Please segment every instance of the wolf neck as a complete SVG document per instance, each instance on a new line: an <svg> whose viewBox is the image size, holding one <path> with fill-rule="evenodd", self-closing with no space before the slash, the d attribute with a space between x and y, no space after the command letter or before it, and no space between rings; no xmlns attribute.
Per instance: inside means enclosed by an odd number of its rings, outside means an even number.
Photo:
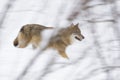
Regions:
<svg viewBox="0 0 120 80"><path fill-rule="evenodd" d="M71 38L72 32L69 28L64 28L66 29L61 29L61 31L60 31L62 39L66 45L70 45L72 42Z"/></svg>

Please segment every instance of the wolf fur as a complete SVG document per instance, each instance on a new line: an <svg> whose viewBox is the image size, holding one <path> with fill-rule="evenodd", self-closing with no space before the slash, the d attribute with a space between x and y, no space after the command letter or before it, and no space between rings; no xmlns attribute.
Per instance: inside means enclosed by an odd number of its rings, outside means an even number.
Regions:
<svg viewBox="0 0 120 80"><path fill-rule="evenodd" d="M57 50L62 57L67 58L68 58L67 54L65 53L66 47L72 43L71 35L72 36L73 35L75 39L79 40L80 42L83 38L84 40L84 37L81 33L80 28L79 30L78 24L74 25L75 24L71 24L69 27L61 29L58 31L57 35L56 35L52 37L51 38L48 44L47 48L53 48Z"/></svg>
<svg viewBox="0 0 120 80"><path fill-rule="evenodd" d="M80 41L83 39L84 39L84 37L81 33L81 31L78 26L80 24L73 25L75 24L72 24L66 28L64 28L60 29L56 35L51 37L46 48L45 49L49 48L53 48L57 50L60 55L65 58L68 58L67 54L65 52L66 47L72 43L71 35L72 36L74 36L74 38ZM41 32L46 29L53 29L53 27L46 27L41 25L35 24L28 24L24 26L23 26L19 32L18 35L14 41L14 46L18 46L20 48L25 48L28 44L32 43L33 47L33 48L37 48L39 45L42 39Z"/></svg>
<svg viewBox="0 0 120 80"><path fill-rule="evenodd" d="M26 24L28 25L24 25L20 30L17 37L16 38L13 43L15 47L16 46L17 47L18 46L20 48L24 48L29 44L31 43L33 47L33 48L37 48L39 45L41 40L42 40L41 36L41 32L46 29L53 29L53 27L47 27L42 25L36 24Z"/></svg>

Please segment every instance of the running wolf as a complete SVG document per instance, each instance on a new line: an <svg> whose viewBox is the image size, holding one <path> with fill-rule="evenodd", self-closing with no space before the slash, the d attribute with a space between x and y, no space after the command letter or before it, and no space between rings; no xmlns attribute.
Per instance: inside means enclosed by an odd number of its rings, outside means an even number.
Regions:
<svg viewBox="0 0 120 80"><path fill-rule="evenodd" d="M72 24L66 28L64 28L60 29L56 35L51 37L48 43L48 44L44 50L48 48L53 48L57 50L62 57L67 58L68 58L67 54L65 52L66 47L72 43L73 38L74 38L80 41L83 39L84 39L84 37L81 33L81 31L78 26L80 24L73 25L75 24ZM20 48L25 48L28 44L32 43L33 48L37 48L39 45L42 39L42 37L40 33L44 30L47 29L55 29L52 27L47 27L42 25L34 24L26 24L28 25L24 25L20 30L17 37L16 38L13 43L15 45L13 46L18 46Z"/></svg>

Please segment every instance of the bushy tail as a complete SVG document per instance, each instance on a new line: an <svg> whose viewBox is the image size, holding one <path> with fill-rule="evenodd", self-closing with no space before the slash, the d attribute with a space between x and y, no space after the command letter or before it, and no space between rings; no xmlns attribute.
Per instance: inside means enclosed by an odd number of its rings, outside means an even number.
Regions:
<svg viewBox="0 0 120 80"><path fill-rule="evenodd" d="M54 27L46 27L46 29L54 29Z"/></svg>
<svg viewBox="0 0 120 80"><path fill-rule="evenodd" d="M18 46L18 38L16 38L13 43L14 46Z"/></svg>

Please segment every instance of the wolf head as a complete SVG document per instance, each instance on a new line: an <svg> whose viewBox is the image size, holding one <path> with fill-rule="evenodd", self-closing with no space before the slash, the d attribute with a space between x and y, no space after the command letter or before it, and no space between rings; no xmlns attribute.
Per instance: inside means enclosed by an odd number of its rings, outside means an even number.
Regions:
<svg viewBox="0 0 120 80"><path fill-rule="evenodd" d="M72 37L73 37L78 40L81 41L83 38L84 40L84 37L81 33L81 31L78 26L79 26L79 23L75 25L72 23L70 26L71 33Z"/></svg>

